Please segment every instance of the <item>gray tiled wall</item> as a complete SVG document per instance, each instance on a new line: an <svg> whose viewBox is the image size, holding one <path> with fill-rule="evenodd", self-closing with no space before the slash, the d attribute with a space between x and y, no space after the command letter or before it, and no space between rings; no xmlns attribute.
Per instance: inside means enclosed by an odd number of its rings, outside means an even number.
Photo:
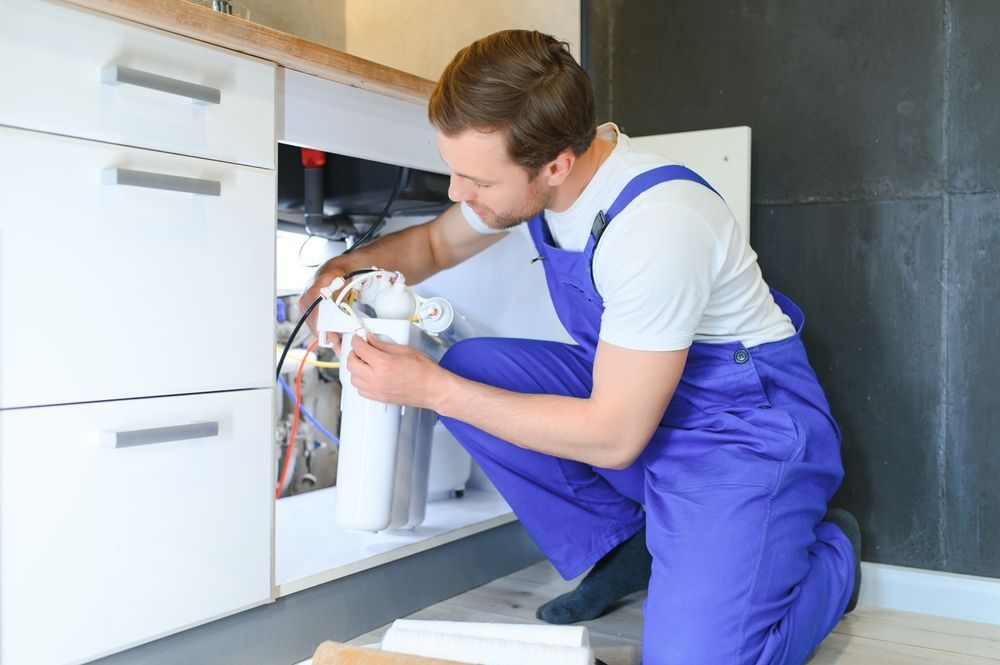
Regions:
<svg viewBox="0 0 1000 665"><path fill-rule="evenodd" d="M950 75L948 85L948 186L953 191L966 193L1000 190L1000 37L1000 3L995 0L954 0L948 4L952 40L950 44Z"/></svg>
<svg viewBox="0 0 1000 665"><path fill-rule="evenodd" d="M846 480L834 501L858 513L866 539L866 560L1000 577L1000 494L995 489L1000 470L1000 374L993 367L995 331L1000 324L1000 111L1000 4L994 0L841 0L835 3L765 0L698 3L680 0L585 0L585 65L594 77L600 118L616 120L626 133L640 135L745 124L753 127L752 240L768 282L797 299L806 312L805 342L843 431Z"/></svg>
<svg viewBox="0 0 1000 665"><path fill-rule="evenodd" d="M947 500L945 509L947 570L1000 577L1000 404L1000 382L997 359L1000 344L1000 194L994 193L951 196L948 232L948 315L946 323L948 352L946 410L948 427L944 445L946 460L944 480Z"/></svg>

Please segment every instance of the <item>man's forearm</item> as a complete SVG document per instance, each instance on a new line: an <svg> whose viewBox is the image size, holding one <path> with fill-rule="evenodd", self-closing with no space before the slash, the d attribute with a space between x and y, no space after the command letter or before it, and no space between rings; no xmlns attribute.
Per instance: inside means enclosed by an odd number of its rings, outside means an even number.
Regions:
<svg viewBox="0 0 1000 665"><path fill-rule="evenodd" d="M380 237L375 241L349 254L337 256L324 263L317 271L317 277L329 274L331 279L338 275L374 266L385 269L399 271L405 276L408 283L415 284L433 274L438 270L430 244L427 224L421 224Z"/></svg>
<svg viewBox="0 0 1000 665"><path fill-rule="evenodd" d="M646 352L626 349L601 341L595 357L593 386L588 397L579 398L554 395L516 393L462 378L443 369L429 393L433 402L431 407L443 415L455 418L525 448L606 468L622 468L632 463L642 452L661 421L684 369L688 351Z"/></svg>
<svg viewBox="0 0 1000 665"><path fill-rule="evenodd" d="M442 389L434 407L440 414L460 420L523 448L604 468L623 468L632 462L645 446L649 433L635 427L635 423L623 422L602 412L593 399L541 394L528 394L509 391L452 375L440 384Z"/></svg>

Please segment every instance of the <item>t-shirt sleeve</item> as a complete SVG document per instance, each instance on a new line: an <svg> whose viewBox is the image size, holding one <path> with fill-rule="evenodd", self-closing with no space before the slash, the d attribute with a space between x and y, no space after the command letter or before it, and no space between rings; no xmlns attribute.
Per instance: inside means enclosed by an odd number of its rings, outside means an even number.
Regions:
<svg viewBox="0 0 1000 665"><path fill-rule="evenodd" d="M687 208L666 204L646 207L631 215L627 208L607 228L596 249L593 266L595 284L604 301L605 309L602 316L600 339L623 348L650 351L669 351L685 349L691 345L708 302L719 267L719 242L709 225L698 214Z"/></svg>

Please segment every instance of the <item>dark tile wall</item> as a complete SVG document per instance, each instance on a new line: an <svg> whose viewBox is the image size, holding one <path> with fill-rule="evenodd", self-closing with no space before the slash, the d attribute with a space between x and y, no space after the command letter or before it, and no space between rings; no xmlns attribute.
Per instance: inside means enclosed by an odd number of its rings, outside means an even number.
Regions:
<svg viewBox="0 0 1000 665"><path fill-rule="evenodd" d="M584 0L584 63L594 78L599 117L616 121L627 134L640 135L749 124L753 131L751 239L768 282L797 299L806 312L805 342L844 433L845 481L834 501L859 515L865 536L865 560L1000 577L1000 494L994 489L1000 472L1000 374L993 369L994 331L1000 324L1000 199L1000 39L1000 4L993 0L841 0L835 3L763 0L698 3L685 0Z"/></svg>
<svg viewBox="0 0 1000 665"><path fill-rule="evenodd" d="M951 74L948 87L948 164L949 186L953 191L970 192L997 191L1000 187L1000 72L1000 3L995 0L953 0L949 5L952 37L950 59Z"/></svg>
<svg viewBox="0 0 1000 665"><path fill-rule="evenodd" d="M950 200L950 220L947 233L948 253L947 297L949 314L946 323L948 351L946 410L948 433L946 444L946 540L949 570L1000 577L1000 380L998 374L1000 307L1000 194L995 193L952 196Z"/></svg>
<svg viewBox="0 0 1000 665"><path fill-rule="evenodd" d="M942 416L939 406L941 305L942 207L938 199L756 206L751 226L751 242L759 255L761 268L769 284L795 299L807 315L802 337L842 431L845 481L835 500L862 518L866 559L922 567L939 557L938 505L943 486L936 453Z"/></svg>
<svg viewBox="0 0 1000 665"><path fill-rule="evenodd" d="M679 1L638 1L623 2L613 21L614 59L613 64L614 116L627 134L659 133L665 125L676 131L745 124L750 118L757 145L768 145L765 159L756 160L752 172L754 197L762 201L895 197L933 194L940 184L943 45L941 30L942 1L916 0L904 4L843 0L834 3L765 1L704 3Z"/></svg>

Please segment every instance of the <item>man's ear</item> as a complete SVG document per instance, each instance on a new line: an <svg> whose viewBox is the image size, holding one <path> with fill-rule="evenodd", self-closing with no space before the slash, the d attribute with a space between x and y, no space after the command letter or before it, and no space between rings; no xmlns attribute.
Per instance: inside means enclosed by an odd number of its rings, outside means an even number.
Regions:
<svg viewBox="0 0 1000 665"><path fill-rule="evenodd" d="M550 162L542 167L542 171L547 180L547 184L552 187L561 185L568 178L577 157L570 149L566 149L561 152Z"/></svg>

